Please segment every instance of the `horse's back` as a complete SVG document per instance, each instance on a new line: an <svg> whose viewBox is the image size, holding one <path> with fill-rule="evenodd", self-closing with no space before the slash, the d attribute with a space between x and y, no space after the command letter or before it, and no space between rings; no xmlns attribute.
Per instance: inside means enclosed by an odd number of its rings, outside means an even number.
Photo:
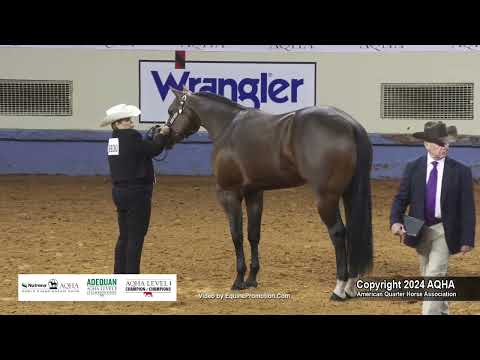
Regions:
<svg viewBox="0 0 480 360"><path fill-rule="evenodd" d="M349 183L356 165L356 144L354 131L355 121L351 116L340 110L333 107L312 107L303 109L297 112L295 117L292 146L299 171L302 176L328 191L336 188L341 193Z"/></svg>
<svg viewBox="0 0 480 360"><path fill-rule="evenodd" d="M309 126L309 128L307 129L320 128L327 132L334 131L339 135L344 134L352 134L352 125L358 125L358 122L349 114L335 107L329 106L318 107L317 105L312 107L308 107L297 111L295 116L296 128L299 125Z"/></svg>

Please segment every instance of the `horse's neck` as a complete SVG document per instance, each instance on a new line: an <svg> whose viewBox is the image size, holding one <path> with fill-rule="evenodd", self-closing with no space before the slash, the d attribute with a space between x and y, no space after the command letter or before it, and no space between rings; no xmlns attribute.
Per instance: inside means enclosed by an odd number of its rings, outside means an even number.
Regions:
<svg viewBox="0 0 480 360"><path fill-rule="evenodd" d="M199 116L201 124L208 132L213 141L219 137L226 128L230 125L233 120L242 109L233 108L226 104L217 104L212 103L208 104L206 103L199 106L197 115Z"/></svg>
<svg viewBox="0 0 480 360"><path fill-rule="evenodd" d="M205 116L201 118L201 123L204 128L209 132L210 136L213 140L217 139L231 123L236 115L236 114L217 114Z"/></svg>

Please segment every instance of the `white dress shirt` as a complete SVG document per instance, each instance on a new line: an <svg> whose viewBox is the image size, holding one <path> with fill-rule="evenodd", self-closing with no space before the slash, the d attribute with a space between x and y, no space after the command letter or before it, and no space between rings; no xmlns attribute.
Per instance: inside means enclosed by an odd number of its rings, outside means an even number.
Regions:
<svg viewBox="0 0 480 360"><path fill-rule="evenodd" d="M435 211L435 218L441 218L441 202L440 204L441 198L442 184L443 174L444 170L445 158L438 160L434 160L428 152L427 159L427 166L426 183L428 183L429 176L433 168L432 162L436 161L438 162L437 167L437 174L438 172L437 179L436 196Z"/></svg>

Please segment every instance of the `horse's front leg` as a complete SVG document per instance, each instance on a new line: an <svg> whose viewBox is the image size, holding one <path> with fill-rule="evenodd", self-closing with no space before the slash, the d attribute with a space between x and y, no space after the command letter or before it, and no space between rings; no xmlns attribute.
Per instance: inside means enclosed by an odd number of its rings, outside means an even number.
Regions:
<svg viewBox="0 0 480 360"><path fill-rule="evenodd" d="M246 267L243 246L242 208L242 201L243 197L240 192L230 191L224 191L217 187L217 193L218 199L224 210L229 220L231 236L235 247L237 276L232 286L232 290L242 290L246 288L246 285L244 281L244 277L246 272Z"/></svg>

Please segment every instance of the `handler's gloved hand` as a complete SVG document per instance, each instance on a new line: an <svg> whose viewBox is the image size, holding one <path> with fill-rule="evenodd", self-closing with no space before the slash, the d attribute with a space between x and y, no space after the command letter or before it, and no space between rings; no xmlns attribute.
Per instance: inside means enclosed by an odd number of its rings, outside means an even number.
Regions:
<svg viewBox="0 0 480 360"><path fill-rule="evenodd" d="M154 138L158 128L161 126L157 125L156 125L151 128L145 133L145 139L148 140L152 141Z"/></svg>
<svg viewBox="0 0 480 360"><path fill-rule="evenodd" d="M165 135L165 136L170 134L170 127L166 126L163 126L160 131L160 134Z"/></svg>

